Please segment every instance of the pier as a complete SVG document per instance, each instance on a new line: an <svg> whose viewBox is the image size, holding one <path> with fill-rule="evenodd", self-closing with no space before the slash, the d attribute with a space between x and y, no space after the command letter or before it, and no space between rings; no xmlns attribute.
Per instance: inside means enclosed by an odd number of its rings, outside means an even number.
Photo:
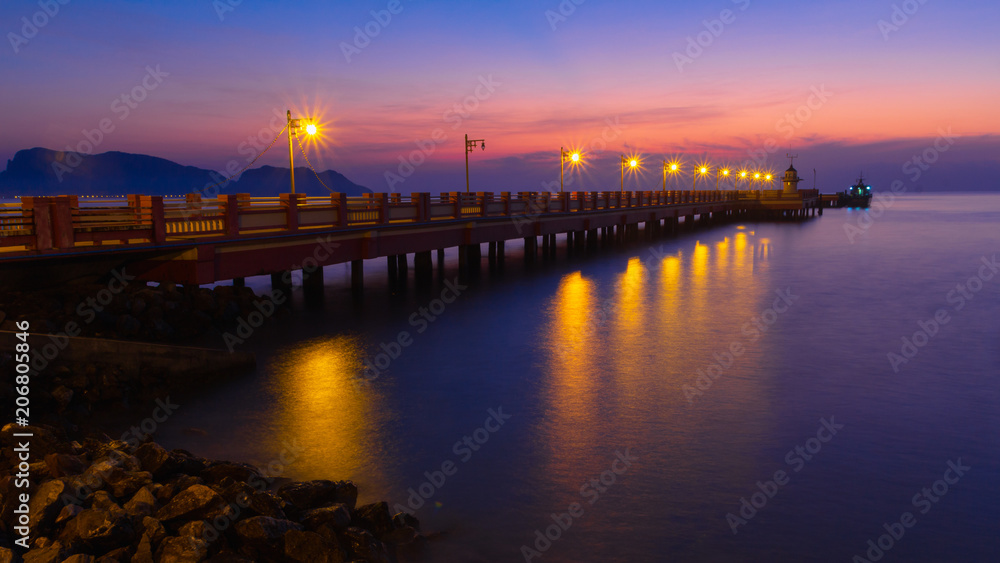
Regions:
<svg viewBox="0 0 1000 563"><path fill-rule="evenodd" d="M322 266L351 263L353 288L363 288L363 260L387 257L390 274L409 268L409 255L418 278L431 274L435 252L440 266L446 248L458 247L460 267L477 270L482 264L482 245L486 244L489 264L503 263L506 241L523 239L525 261L554 256L560 236L569 249L591 249L600 244L628 242L700 223L728 220L795 220L823 213L823 199L817 190L708 191L530 192L414 194L375 193L356 198L337 193L322 198L289 193L272 198L252 198L245 194L230 194L207 200L194 193L182 198L136 195L115 199L84 199L70 195L21 198L20 203L0 205L0 262L5 272L3 283L11 285L64 280L124 267L136 280L196 285L232 280L238 286L249 276L272 275L272 285L288 285L291 270L307 270L306 289L322 288Z"/></svg>

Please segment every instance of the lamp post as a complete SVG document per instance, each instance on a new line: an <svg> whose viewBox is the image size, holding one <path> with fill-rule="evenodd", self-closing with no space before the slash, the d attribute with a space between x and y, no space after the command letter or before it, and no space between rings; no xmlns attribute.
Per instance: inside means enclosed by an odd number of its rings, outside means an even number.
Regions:
<svg viewBox="0 0 1000 563"><path fill-rule="evenodd" d="M466 174L466 193L469 193L470 189L469 174L469 159L468 155L477 147L477 143L481 143L481 149L485 150L485 139L476 139L470 140L467 133L465 136L465 152Z"/></svg>
<svg viewBox="0 0 1000 563"><path fill-rule="evenodd" d="M693 177L693 184L692 191L696 190L696 182L698 177L698 173L705 175L708 171L708 167L703 166L695 170Z"/></svg>
<svg viewBox="0 0 1000 563"><path fill-rule="evenodd" d="M310 135L315 135L317 131L317 127L311 118L292 119L290 109L286 111L289 149L290 169L291 193L295 194L294 163L292 137L296 134L299 129L305 129L306 133Z"/></svg>
<svg viewBox="0 0 1000 563"><path fill-rule="evenodd" d="M717 178L716 191L720 190L719 189L719 185L720 175L724 176L728 176L730 171L727 169L720 169L722 170L717 170Z"/></svg>
<svg viewBox="0 0 1000 563"><path fill-rule="evenodd" d="M679 166L676 162L668 163L665 159L663 162L663 191L667 191L667 177L668 169L671 174L675 174L678 170Z"/></svg>
<svg viewBox="0 0 1000 563"><path fill-rule="evenodd" d="M580 156L579 152L567 153L562 146L560 149L560 192L563 192L563 188L564 164L567 158L567 157L574 163L578 163L580 160Z"/></svg>
<svg viewBox="0 0 1000 563"><path fill-rule="evenodd" d="M759 180L760 180L761 176L760 172L755 172L753 178L753 180L751 184L751 188L753 189L753 186L756 185Z"/></svg>
<svg viewBox="0 0 1000 563"><path fill-rule="evenodd" d="M638 166L638 162L635 158L627 159L627 157L621 154L621 193L624 193L624 178L625 166L627 162L630 168L634 168Z"/></svg>

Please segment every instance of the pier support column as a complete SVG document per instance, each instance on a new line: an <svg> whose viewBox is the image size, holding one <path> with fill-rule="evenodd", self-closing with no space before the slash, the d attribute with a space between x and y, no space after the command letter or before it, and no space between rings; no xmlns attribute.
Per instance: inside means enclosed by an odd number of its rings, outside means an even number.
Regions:
<svg viewBox="0 0 1000 563"><path fill-rule="evenodd" d="M536 260L537 242L537 238L534 236L524 237L524 258L526 263L532 263Z"/></svg>
<svg viewBox="0 0 1000 563"><path fill-rule="evenodd" d="M542 254L543 260L549 260L551 256L551 241L549 235L542 235Z"/></svg>
<svg viewBox="0 0 1000 563"><path fill-rule="evenodd" d="M428 282L432 280L433 266L432 255L431 251L416 252L414 258L415 278L419 283Z"/></svg>
<svg viewBox="0 0 1000 563"><path fill-rule="evenodd" d="M493 241L488 244L488 261L489 265L493 266L496 264L497 250L497 242Z"/></svg>
<svg viewBox="0 0 1000 563"><path fill-rule="evenodd" d="M351 260L351 282L352 290L357 294L363 293L363 283L364 273L363 260Z"/></svg>
<svg viewBox="0 0 1000 563"><path fill-rule="evenodd" d="M437 258L437 267L439 271L444 270L445 258L445 252L444 248L440 248L436 250Z"/></svg>
<svg viewBox="0 0 1000 563"><path fill-rule="evenodd" d="M287 270L270 274L271 286L272 290L282 292L286 297L290 295L292 286L291 283L291 272Z"/></svg>
<svg viewBox="0 0 1000 563"><path fill-rule="evenodd" d="M496 260L499 267L503 267L505 256L505 240L500 240L502 241L497 241L496 245L497 253Z"/></svg>
<svg viewBox="0 0 1000 563"><path fill-rule="evenodd" d="M245 278L241 277L237 278L235 278L231 281L233 281L233 287L237 288L241 288L246 287L246 283Z"/></svg>
<svg viewBox="0 0 1000 563"><path fill-rule="evenodd" d="M397 257L394 255L388 255L387 258L387 268L388 276L390 283L394 283L398 277Z"/></svg>
<svg viewBox="0 0 1000 563"><path fill-rule="evenodd" d="M303 270L303 285L304 295L307 301L322 301L324 294L324 274L323 267L319 266L314 270L310 272Z"/></svg>
<svg viewBox="0 0 1000 563"><path fill-rule="evenodd" d="M397 257L397 265L401 279L407 277L408 267L408 259L406 254L398 254Z"/></svg>

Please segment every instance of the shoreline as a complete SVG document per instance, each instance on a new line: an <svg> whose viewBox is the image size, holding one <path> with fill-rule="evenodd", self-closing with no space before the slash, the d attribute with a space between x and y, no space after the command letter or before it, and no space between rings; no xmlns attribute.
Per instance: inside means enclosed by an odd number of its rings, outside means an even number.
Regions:
<svg viewBox="0 0 1000 563"><path fill-rule="evenodd" d="M38 292L5 307L10 316L0 314L0 323L5 329L19 320L46 318L46 330L31 333L33 352L51 346L49 355L34 355L30 386L32 426L5 425L0 432L0 468L0 560L42 562L147 563L283 561L308 562L368 561L374 563L394 563L421 550L427 542L416 518L406 513L392 514L386 501L357 505L358 489L354 482L329 480L295 481L283 477L284 469L302 451L293 438L278 458L264 469L243 462L201 458L184 449L167 450L153 440L158 423L165 422L174 408L169 395L195 393L204 385L243 373L254 366L253 354L189 346L191 342L225 329L258 299L251 290L227 287L179 289L171 283L155 287L137 286L112 296L104 316L79 325L82 336L69 336L59 327L73 327L75 311L65 304L88 302L79 295L97 287L70 286L59 291ZM102 412L135 408L144 402L152 408L151 416L116 439L104 433ZM0 369L13 369L11 333L0 332ZM19 471L17 434L32 433L27 472ZM16 387L6 379L0 386L0 399L13 403ZM172 302L170 331L157 330L167 321L155 309ZM28 529L16 529L21 512L28 517ZM114 340L123 325L132 340ZM201 330L191 330L191 321L202 322Z"/></svg>

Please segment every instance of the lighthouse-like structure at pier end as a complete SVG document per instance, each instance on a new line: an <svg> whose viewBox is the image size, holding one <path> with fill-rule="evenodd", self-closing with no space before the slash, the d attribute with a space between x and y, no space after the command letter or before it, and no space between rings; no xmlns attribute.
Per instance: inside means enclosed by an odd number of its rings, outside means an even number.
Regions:
<svg viewBox="0 0 1000 563"><path fill-rule="evenodd" d="M785 172L783 180L783 188L782 197L799 195L797 185L802 179L798 177L797 171L794 167L794 156L788 155L791 159L790 167Z"/></svg>

